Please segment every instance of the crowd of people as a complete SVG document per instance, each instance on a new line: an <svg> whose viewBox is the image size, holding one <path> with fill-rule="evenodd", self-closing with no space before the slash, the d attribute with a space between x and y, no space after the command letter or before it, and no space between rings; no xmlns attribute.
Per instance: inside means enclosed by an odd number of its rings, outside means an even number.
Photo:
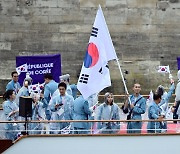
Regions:
<svg viewBox="0 0 180 154"><path fill-rule="evenodd" d="M97 93L90 96L85 100L82 95L77 97L77 87L75 84L71 85L69 83L70 74L60 76L60 83L54 82L52 74L44 74L44 88L39 92L29 91L29 86L32 85L33 80L28 74L24 80L22 88L18 81L18 74L16 71L12 73L12 80L7 84L5 93L3 97L5 101L3 103L3 113L6 121L13 121L13 123L8 123L4 124L5 136L8 139L15 140L24 129L24 123L16 123L16 121L24 120L24 117L19 117L19 98L22 96L30 96L32 99L32 116L28 119L34 121L49 120L49 123L29 123L28 126L29 134L42 134L46 133L51 134L89 134L93 129L94 133L111 134L118 133L120 129L121 123L117 121L107 122L105 120L120 120L120 109L125 114L127 114L127 120L129 120L127 124L127 133L141 133L142 125L142 121L129 121L132 120L142 120L142 115L147 114L148 119L152 120L157 119L161 120L165 119L169 112L174 112L177 116L180 110L179 104L180 100L180 71L178 71L178 82L175 93L176 94L174 107L170 108L168 103L175 89L174 81L170 80L170 87L168 92L165 91L163 86L159 86L154 93L151 101L148 101L140 94L141 90L141 86L138 82L133 85L133 95L126 95L126 100L124 104L121 108L115 103L113 94L109 92L105 93L103 102L98 105L98 95ZM159 133L167 131L167 122L159 121L149 121L147 125L147 133ZM52 122L52 120L104 120L100 122Z"/></svg>

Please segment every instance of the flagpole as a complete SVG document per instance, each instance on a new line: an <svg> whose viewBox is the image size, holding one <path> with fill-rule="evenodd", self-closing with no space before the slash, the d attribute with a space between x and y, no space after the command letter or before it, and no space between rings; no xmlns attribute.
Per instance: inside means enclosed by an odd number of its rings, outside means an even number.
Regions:
<svg viewBox="0 0 180 154"><path fill-rule="evenodd" d="M117 57L116 59L120 73L120 74L122 78L123 83L125 90L126 94L129 95L129 93L126 85L122 71L120 66L119 59ZM131 101L129 96L128 99L131 105Z"/></svg>
<svg viewBox="0 0 180 154"><path fill-rule="evenodd" d="M169 72L169 77L171 84L174 82L173 79L173 77L171 73L170 74L170 69L168 64Z"/></svg>

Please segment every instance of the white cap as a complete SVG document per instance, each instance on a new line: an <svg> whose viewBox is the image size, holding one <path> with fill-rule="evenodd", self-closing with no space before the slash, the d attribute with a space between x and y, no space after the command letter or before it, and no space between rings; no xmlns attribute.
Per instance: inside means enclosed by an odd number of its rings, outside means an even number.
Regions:
<svg viewBox="0 0 180 154"><path fill-rule="evenodd" d="M27 81L28 81L29 86L31 83L32 85L32 78L31 78L29 73L27 71L26 75L26 79L25 77L24 82Z"/></svg>
<svg viewBox="0 0 180 154"><path fill-rule="evenodd" d="M65 80L63 81L67 81L70 77L70 75L68 74L64 74L66 75L59 76L60 81Z"/></svg>

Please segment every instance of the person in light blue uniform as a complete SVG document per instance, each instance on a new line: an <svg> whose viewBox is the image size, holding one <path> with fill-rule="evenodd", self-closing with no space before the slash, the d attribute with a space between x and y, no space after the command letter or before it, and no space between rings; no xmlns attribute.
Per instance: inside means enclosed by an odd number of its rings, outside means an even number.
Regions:
<svg viewBox="0 0 180 154"><path fill-rule="evenodd" d="M70 80L70 75L68 74L64 74L66 75L63 75L59 77L60 81L61 82L65 82L67 86L66 92L68 92L66 93L70 95L73 96L74 99L78 98L77 97L77 85L75 84L69 84Z"/></svg>
<svg viewBox="0 0 180 154"><path fill-rule="evenodd" d="M174 81L170 83L172 84L171 85L167 94L164 95L164 93L165 91L163 86L159 85L156 91L158 93L162 96L161 103L160 101L159 106L161 106L165 105L165 107L163 107L165 110L168 104L168 100L169 101L175 89Z"/></svg>
<svg viewBox="0 0 180 154"><path fill-rule="evenodd" d="M3 103L3 109L6 119L4 120L9 121L16 121L18 117L19 108L18 108L17 104L13 102L15 98L15 92L12 90L7 90L3 96L3 98L5 101ZM6 133L5 134L6 138L14 141L17 137L18 131L17 132L18 128L18 125L15 123L6 123L5 125L5 129Z"/></svg>
<svg viewBox="0 0 180 154"><path fill-rule="evenodd" d="M66 92L66 94L73 96L74 99L76 99L77 95L77 85L73 84L69 85L71 84L69 84L70 76L69 74L64 74L66 75L63 75L59 77L60 81L61 82L62 82L66 83L67 87ZM58 89L54 92L53 97L57 95L59 95L59 90Z"/></svg>
<svg viewBox="0 0 180 154"><path fill-rule="evenodd" d="M114 103L114 98L112 93L107 92L105 95L104 99L105 99L104 103L102 104L98 107L97 120L120 120L120 109L117 104ZM100 131L100 133L107 134L111 134L118 133L120 129L120 122L98 122L98 126L97 127Z"/></svg>
<svg viewBox="0 0 180 154"><path fill-rule="evenodd" d="M82 95L79 96L79 97L75 99L74 103L73 112L73 120L88 120L91 115L92 112L91 111L89 108L89 106L88 101L84 99ZM88 122L75 122L73 123L74 129L74 134L87 134L89 133L89 129L90 127Z"/></svg>
<svg viewBox="0 0 180 154"><path fill-rule="evenodd" d="M160 107L161 111L161 115L164 115L166 118L167 113L169 109L169 105L168 103L170 99L171 98L173 93L175 89L174 81L171 79L171 85L167 94L167 91L166 93L163 86L161 85L160 84L156 90L156 92L160 94L161 96L161 102L157 105ZM162 122L163 126L162 128L164 132L167 131L167 122Z"/></svg>
<svg viewBox="0 0 180 154"><path fill-rule="evenodd" d="M53 76L51 74L47 73L48 74L44 74L45 85L44 90L44 99L46 99L47 103L47 105L45 109L46 116L49 121L51 117L51 113L49 108L49 104L50 100L53 95L53 94L58 88L58 83L57 83L53 80Z"/></svg>
<svg viewBox="0 0 180 154"><path fill-rule="evenodd" d="M51 120L73 120L73 104L74 100L72 96L66 94L66 90L67 86L66 83L62 82L58 84L59 93L61 93L53 98L52 99L50 106L50 108L52 112ZM60 131L58 131L64 129L65 127L69 127L70 123L51 123L50 125L50 129L53 130L58 130L56 131L51 131L51 134L58 134L62 132Z"/></svg>
<svg viewBox="0 0 180 154"><path fill-rule="evenodd" d="M135 83L133 88L134 94L130 96L130 99L131 103L127 100L126 100L123 110L124 113L127 113L132 112L131 116L129 120L131 119L132 120L142 120L142 116L141 115L145 113L146 109L146 102L145 98L141 95L140 96L141 86L139 83ZM141 133L142 123L143 122L128 122L127 127L127 133Z"/></svg>
<svg viewBox="0 0 180 154"><path fill-rule="evenodd" d="M28 86L32 84L32 79L29 75L29 73L26 73L26 78L24 80L23 85L18 92L14 101L19 107L19 98L22 96L29 96L30 95L29 91Z"/></svg>
<svg viewBox="0 0 180 154"><path fill-rule="evenodd" d="M173 119L178 119L178 116L180 120L180 114L179 117L177 111L179 110L180 112L180 107L179 109L180 103L180 70L177 72L178 82L176 86L175 93L175 101L173 106L172 107L173 115ZM172 121L175 123L177 123L177 121Z"/></svg>
<svg viewBox="0 0 180 154"><path fill-rule="evenodd" d="M161 96L160 94L156 92L157 93L154 93L153 97L154 101L151 104L148 109L148 118L151 120L155 120L160 119L158 120L163 120L164 116L165 115L161 115L161 110L158 104L161 102ZM148 122L147 127L147 132L150 133L160 133L162 128L162 122L158 122L150 121L152 122Z"/></svg>
<svg viewBox="0 0 180 154"><path fill-rule="evenodd" d="M62 82L66 83L67 86L66 91L67 94L73 96L72 94L72 90L69 84L70 75L68 74L64 74L66 75L63 75L59 77L61 83Z"/></svg>
<svg viewBox="0 0 180 154"><path fill-rule="evenodd" d="M70 84L70 87L72 91L72 95L75 100L77 97L77 90L78 92L77 85L75 84Z"/></svg>
<svg viewBox="0 0 180 154"><path fill-rule="evenodd" d="M50 110L49 105L50 101L49 104L46 99L44 97L44 88L40 93L40 100L38 101L42 102L44 110L46 111L48 107ZM48 119L47 115L45 113L45 119ZM51 97L51 99L52 99L52 98Z"/></svg>
<svg viewBox="0 0 180 154"><path fill-rule="evenodd" d="M23 85L18 92L14 101L17 105L19 108L19 100L21 96L29 96L30 95L29 91L28 86L32 84L32 79L29 75L29 73L26 73L26 78L24 80ZM21 131L24 130L25 130L24 123L18 123L18 126ZM23 121L25 121L25 118L20 116L19 115L18 120Z"/></svg>
<svg viewBox="0 0 180 154"><path fill-rule="evenodd" d="M15 71L14 71L11 73L12 79L6 86L6 91L9 90L13 90L15 93L16 95L21 87L19 82L18 81L18 77L19 77L17 72Z"/></svg>
<svg viewBox="0 0 180 154"><path fill-rule="evenodd" d="M32 93L31 95L33 103L32 104L32 115L31 119L35 121L45 120L45 111L43 107L43 104L40 100L40 95L37 93ZM41 123L30 123L30 130L29 134L41 134L41 130L43 129L43 124Z"/></svg>

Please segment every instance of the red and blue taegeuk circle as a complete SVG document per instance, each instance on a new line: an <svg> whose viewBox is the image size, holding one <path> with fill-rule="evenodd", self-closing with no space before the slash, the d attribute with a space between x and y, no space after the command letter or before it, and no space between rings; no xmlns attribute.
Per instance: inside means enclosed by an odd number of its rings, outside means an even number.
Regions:
<svg viewBox="0 0 180 154"><path fill-rule="evenodd" d="M89 68L93 67L98 62L99 58L99 52L97 46L93 43L89 43L87 49L86 54L84 60L84 67Z"/></svg>

